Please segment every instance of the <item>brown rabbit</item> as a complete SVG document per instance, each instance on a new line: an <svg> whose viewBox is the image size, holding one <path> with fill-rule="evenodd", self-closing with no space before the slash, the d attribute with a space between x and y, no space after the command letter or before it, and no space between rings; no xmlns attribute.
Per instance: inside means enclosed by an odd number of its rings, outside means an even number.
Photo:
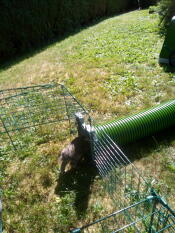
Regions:
<svg viewBox="0 0 175 233"><path fill-rule="evenodd" d="M89 142L86 138L82 136L79 136L74 139L62 150L61 155L59 159L60 159L62 163L61 166L61 173L64 173L67 164L70 163L70 164L72 168L76 168L77 164L82 158L84 156L89 152L90 152L90 147Z"/></svg>

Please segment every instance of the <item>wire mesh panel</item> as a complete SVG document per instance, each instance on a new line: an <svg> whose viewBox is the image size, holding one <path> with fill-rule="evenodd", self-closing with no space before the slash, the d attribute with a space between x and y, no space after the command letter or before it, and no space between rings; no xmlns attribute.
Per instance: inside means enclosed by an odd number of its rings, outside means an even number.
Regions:
<svg viewBox="0 0 175 233"><path fill-rule="evenodd" d="M58 123L64 121L69 122L69 127L74 127L75 112L79 111L83 114L87 114L85 110L78 102L63 85L55 84L45 84L47 85L42 85L2 90L0 92L0 130L1 138L0 136L1 146L8 138L15 148L20 144L19 141L20 137L25 133L27 128L30 133L36 130L40 126L51 123ZM16 141L18 138L18 142Z"/></svg>
<svg viewBox="0 0 175 233"><path fill-rule="evenodd" d="M158 232L170 233L175 232L175 213L169 206L154 190L149 182L144 177L138 169L131 162L118 146L103 129L95 128L92 127L90 133L92 152L92 158L103 181L103 187L106 192L106 198L110 197L111 201L107 203L103 202L103 208L109 209L108 205L112 205L111 210L117 210L110 214L80 228L78 228L72 231L74 233L76 232L93 233L97 232L102 233L114 233L118 232L127 233L160 233Z"/></svg>
<svg viewBox="0 0 175 233"><path fill-rule="evenodd" d="M126 207L112 213L92 223L86 225L81 228L75 230L72 232L96 233L94 232L105 233L115 233L119 232L126 233L158 233L162 232L167 233L171 233L175 232L175 218L169 210L159 201L158 197L153 195L154 196L149 196L145 199Z"/></svg>
<svg viewBox="0 0 175 233"><path fill-rule="evenodd" d="M128 204L135 202L133 201L138 201L146 197L150 191L151 186L144 178L141 173L131 162L123 152L113 140L104 132L96 130L95 136L95 140L93 140L93 159L99 172L102 177L104 182L104 186L106 190L110 195L113 200L116 204L120 203L121 206Z"/></svg>
<svg viewBox="0 0 175 233"><path fill-rule="evenodd" d="M108 233L123 232L129 233L142 232L156 233L163 232L175 232L175 214L171 208L160 198L145 179L140 172L130 161L118 146L103 129L92 127L91 120L83 107L63 85L52 84L3 90L0 91L0 155L6 146L10 146L6 141L10 141L13 148L26 148L27 144L32 144L35 139L35 134L41 134L42 137L51 135L55 138L54 132L59 131L60 127L60 122L62 122L62 127L67 130L69 128L77 130L75 127L75 118L81 115L76 113L81 113L83 117L87 117L89 125L84 124L80 116L78 123L78 133L82 133L90 138L91 146L92 158L98 171L102 178L103 186L103 192L106 191L107 206L103 203L107 210L111 210L111 214L85 226L74 230L72 232ZM36 140L42 140L38 136Z"/></svg>

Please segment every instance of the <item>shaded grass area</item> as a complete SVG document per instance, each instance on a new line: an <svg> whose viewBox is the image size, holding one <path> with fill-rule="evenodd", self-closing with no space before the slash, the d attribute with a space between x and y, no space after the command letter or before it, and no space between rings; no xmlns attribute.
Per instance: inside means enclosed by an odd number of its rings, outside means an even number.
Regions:
<svg viewBox="0 0 175 233"><path fill-rule="evenodd" d="M74 203L76 214L80 219L84 217L88 207L89 197L89 196L91 192L91 188L93 184L95 176L98 174L95 168L91 165L87 166L87 164L79 164L79 168L75 170L71 170L67 171L64 175L60 174L58 179L56 188L55 189L55 193L61 197L67 196L66 195L66 193L73 191L75 192L75 199Z"/></svg>
<svg viewBox="0 0 175 233"><path fill-rule="evenodd" d="M158 18L157 14L149 15L147 10L130 12L126 14L108 19L54 44L35 54L22 60L18 63L0 70L0 88L16 87L49 82L64 82L90 112L97 122L103 122L113 118L130 114L159 103L174 98L175 79L173 73L165 72L158 64L158 58L163 40L158 34ZM63 176L59 176L59 165L57 158L61 150L72 138L68 131L62 131L62 126L40 129L37 134L24 138L23 150L18 153L11 152L9 148L1 152L0 175L3 191L4 212L3 216L5 232L65 232L74 227L80 226L112 212L112 204L103 189L101 180L92 167L85 164L80 164L77 170L69 171ZM174 199L175 183L174 185L175 151L174 128L170 128L170 133L165 131L153 137L139 141L123 148L138 168L144 171L147 176L155 179L157 189L164 189L170 198L171 206L175 207Z"/></svg>

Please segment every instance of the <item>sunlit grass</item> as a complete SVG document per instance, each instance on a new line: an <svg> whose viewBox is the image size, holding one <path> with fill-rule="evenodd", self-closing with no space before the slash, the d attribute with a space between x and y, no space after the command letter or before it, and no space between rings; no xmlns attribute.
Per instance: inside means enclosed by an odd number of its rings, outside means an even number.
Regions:
<svg viewBox="0 0 175 233"><path fill-rule="evenodd" d="M0 85L1 89L12 87L27 86L33 84L54 82L63 82L90 112L97 122L102 122L132 113L170 99L174 98L175 79L173 73L166 73L158 63L158 58L163 41L158 34L158 18L156 14L149 15L147 10L132 12L111 18L105 20L63 40L53 44L30 57L24 59L14 65L0 69ZM92 168L84 166L70 176L58 181L60 165L57 160L61 150L71 139L70 133L61 126L57 126L51 129L45 126L40 128L32 138L26 136L24 141L30 145L28 149L22 150L18 153L11 152L2 157L0 166L1 170L0 177L3 182L3 192L4 212L3 216L5 232L35 232L58 232L65 233L72 228L90 222L113 211L109 199L104 192L99 192L102 188L101 180ZM175 191L174 175L175 167L174 163L175 143L173 139L169 141L160 141L156 143L155 139L151 139L152 148L138 149L135 164L149 176L153 176L157 183L158 179L157 189L165 189L170 198L171 205L175 207L173 195ZM90 170L92 175L87 175Z"/></svg>

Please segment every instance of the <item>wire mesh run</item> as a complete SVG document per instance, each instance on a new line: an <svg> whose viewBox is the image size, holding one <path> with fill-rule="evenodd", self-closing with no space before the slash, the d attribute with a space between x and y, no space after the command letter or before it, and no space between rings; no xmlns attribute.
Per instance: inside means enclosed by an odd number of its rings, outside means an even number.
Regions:
<svg viewBox="0 0 175 233"><path fill-rule="evenodd" d="M10 144L6 143L10 141L12 146L15 150L22 146L26 150L26 145L32 143L36 132L43 134L44 129L47 137L50 131L51 134L60 129L60 123L63 123L62 127L76 131L75 120L77 113L81 113L83 116L88 118L90 125L85 127L84 122L81 126L78 133L82 132L89 135L91 146L92 158L98 171L102 178L103 186L102 192L106 192L107 205L111 204L110 209L112 213L96 221L77 229L71 232L104 233L111 233L120 232L133 233L137 232L160 233L158 232L170 233L175 232L175 212L156 193L151 186L136 167L131 162L114 141L101 129L92 127L90 118L88 114L81 104L75 99L65 86L57 84L45 84L36 86L2 90L0 92L0 155L3 148Z"/></svg>
<svg viewBox="0 0 175 233"><path fill-rule="evenodd" d="M97 232L102 233L115 233L119 232L126 233L157 233L162 232L167 233L171 233L175 232L175 212L170 207L156 192L152 186L145 178L118 146L109 136L104 130L101 130L97 127L92 127L90 133L92 152L92 158L98 171L102 178L103 182L103 190L99 190L100 193L105 190L106 194L107 203L103 202L103 209L109 209L109 202L112 207L112 213L93 222L79 228L73 230L72 233L78 232L89 233L93 233ZM110 197L111 203L109 200Z"/></svg>
<svg viewBox="0 0 175 233"><path fill-rule="evenodd" d="M71 94L65 87L64 85L54 84L44 84L46 85L41 85L11 89L1 90L0 93L0 142L2 146L8 138L11 142L15 150L20 143L16 141L24 133L28 130L31 132L36 130L40 126L52 123L57 123L65 121L69 123L69 127L75 129L75 113L80 112L85 115L87 112L83 107Z"/></svg>
<svg viewBox="0 0 175 233"><path fill-rule="evenodd" d="M95 232L104 233L118 233L116 232L128 233L171 233L175 232L175 218L173 214L163 205L157 196L152 195L138 202L126 207L114 212L113 213L98 220L92 223L86 225L81 228L73 230L72 232L95 233Z"/></svg>
<svg viewBox="0 0 175 233"><path fill-rule="evenodd" d="M93 149L92 158L95 163L100 175L102 176L104 182L104 186L106 190L110 195L114 202L119 203L123 206L127 204L129 205L131 202L138 201L146 197L149 193L151 188L151 184L147 182L147 181L141 173L128 158L115 142L103 131L96 129L95 134L95 140L93 140ZM122 197L122 201L119 201L121 198Z"/></svg>

